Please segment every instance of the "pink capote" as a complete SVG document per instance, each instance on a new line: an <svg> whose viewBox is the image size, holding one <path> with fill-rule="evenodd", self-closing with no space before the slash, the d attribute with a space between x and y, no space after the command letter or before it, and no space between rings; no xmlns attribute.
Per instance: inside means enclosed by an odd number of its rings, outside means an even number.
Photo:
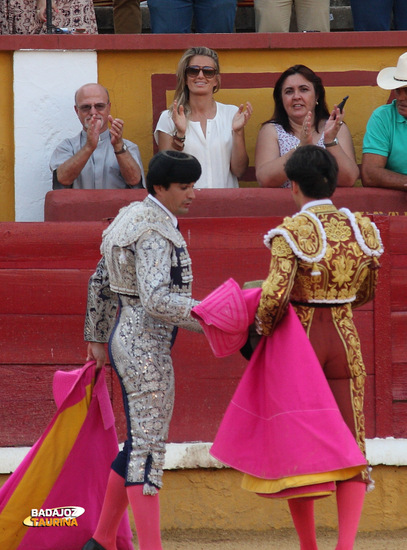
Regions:
<svg viewBox="0 0 407 550"><path fill-rule="evenodd" d="M100 514L111 464L118 451L118 443L114 422L114 418L105 378L105 372L103 368L97 375L85 419L73 446L62 460L63 465L41 508L46 509L64 506L80 506L85 508L85 513L77 519L78 527L55 526L45 527L23 527L25 534L21 541L7 550L79 550L93 534ZM60 452L49 433L58 421L58 434L68 429L71 423L76 421L75 413L69 414L85 397L87 390L95 377L95 362L89 362L83 368L67 372L55 372L53 388L57 411L44 433L31 449L23 461L0 490L0 540L4 539L2 533L16 532L16 541L21 538L18 534L22 522L30 513L35 496L35 488L48 483L46 479L50 468L54 468L54 455ZM127 512L119 528L117 539L117 550L133 550L131 531ZM24 476L36 460L40 449L46 449L49 460L39 466L43 475L33 481ZM17 488L24 493L24 503L14 502L12 516L7 515L8 506L16 497Z"/></svg>
<svg viewBox="0 0 407 550"><path fill-rule="evenodd" d="M192 309L191 315L199 321L208 340L215 357L224 357L230 355L242 348L247 339L249 323L249 314L248 309L251 305L246 303L245 297L235 280L231 278L214 290L202 301ZM257 307L253 301L254 310L251 312L253 319ZM261 289L253 289L257 291Z"/></svg>
<svg viewBox="0 0 407 550"><path fill-rule="evenodd" d="M215 458L237 470L264 479L277 479L294 476L314 474L358 466L367 464L353 436L342 417L314 351L293 308L290 304L287 313L275 329L272 337L262 337L249 362L246 370L225 413L210 452ZM248 325L253 323L261 292L260 288L241 290L234 280L229 280L216 290L215 300L211 294L193 310L206 332L208 338L218 331L223 331L223 322L216 321L222 316L221 288L225 288L226 304L225 314L228 320L234 315L230 307L231 303L241 303L240 299L231 300L230 291L242 293L246 306ZM218 353L227 354L228 335L222 337L216 336L214 340ZM230 340L230 353L236 352L236 334ZM240 305L235 312L241 323ZM205 310L205 322L199 315ZM248 336L248 326L243 333ZM211 308L215 313L211 319Z"/></svg>

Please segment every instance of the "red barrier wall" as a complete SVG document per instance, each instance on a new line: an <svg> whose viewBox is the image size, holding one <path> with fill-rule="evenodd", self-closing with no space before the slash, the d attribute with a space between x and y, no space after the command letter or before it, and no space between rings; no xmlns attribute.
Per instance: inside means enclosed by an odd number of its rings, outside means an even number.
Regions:
<svg viewBox="0 0 407 550"><path fill-rule="evenodd" d="M227 217L250 216L283 216L295 214L296 209L289 189L245 188L238 189L208 189L196 190L196 199L190 207L189 216L194 217ZM78 190L66 189L48 192L45 198L44 217L46 221L97 221L114 217L120 208L134 201L143 200L147 193L145 190ZM354 211L362 211L370 213L388 213L402 215L407 215L407 194L402 191L369 188L355 187L353 188L338 188L335 192L333 199L337 207L347 207Z"/></svg>
<svg viewBox="0 0 407 550"><path fill-rule="evenodd" d="M77 368L85 362L86 347L83 341L83 324L86 301L87 280L98 260L101 233L106 224L102 222L52 223L0 223L0 331L2 338L0 361L0 446L30 445L39 437L54 412L51 387L54 370ZM386 250L382 263L379 287L375 301L356 311L355 317L361 336L368 375L366 408L368 437L384 436L407 437L407 239L407 217L376 216L375 220L381 230ZM211 441L246 363L239 353L223 360L214 358L203 336L180 330L173 357L176 375L176 404L170 435L170 441ZM194 275L194 297L200 299L230 276L239 283L264 277L268 272L269 254L262 242L262 235L282 218L258 217L230 218L184 218L180 223L191 253ZM109 378L120 438L125 437L119 386L113 373Z"/></svg>

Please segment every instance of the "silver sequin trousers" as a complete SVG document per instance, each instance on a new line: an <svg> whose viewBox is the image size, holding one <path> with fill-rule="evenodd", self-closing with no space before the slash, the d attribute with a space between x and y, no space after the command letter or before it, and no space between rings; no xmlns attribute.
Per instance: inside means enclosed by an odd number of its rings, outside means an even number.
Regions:
<svg viewBox="0 0 407 550"><path fill-rule="evenodd" d="M136 299L123 299L118 319L109 341L109 351L111 362L119 378L122 387L124 407L127 421L127 441L125 447L127 465L125 475L126 485L137 484L144 484L144 494L155 494L162 485L162 480L165 452L165 443L167 439L174 402L174 376L171 355L171 339L173 327L148 315Z"/></svg>

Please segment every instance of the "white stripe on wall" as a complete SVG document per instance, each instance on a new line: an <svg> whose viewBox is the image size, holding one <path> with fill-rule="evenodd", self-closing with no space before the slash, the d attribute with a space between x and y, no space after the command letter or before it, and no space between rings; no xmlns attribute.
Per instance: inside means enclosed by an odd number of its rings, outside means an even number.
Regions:
<svg viewBox="0 0 407 550"><path fill-rule="evenodd" d="M193 443L171 443L167 445L165 465L165 470L207 468L221 468L225 467L208 453L212 443L195 442ZM390 438L382 439L377 438L366 440L367 458L369 462L372 466L378 465L395 466L407 466L407 440ZM8 447L6 448L0 448L0 474L8 474L14 471L29 451L31 447L20 447L14 448Z"/></svg>

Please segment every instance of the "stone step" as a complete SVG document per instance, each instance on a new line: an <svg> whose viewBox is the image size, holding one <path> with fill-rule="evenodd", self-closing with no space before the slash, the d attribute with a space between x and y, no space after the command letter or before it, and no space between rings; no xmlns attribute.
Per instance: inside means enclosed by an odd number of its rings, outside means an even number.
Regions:
<svg viewBox="0 0 407 550"><path fill-rule="evenodd" d="M330 9L331 17L331 31L353 31L353 22L349 0L331 0L331 5ZM241 6L237 8L235 24L236 32L255 32L254 9L251 7L245 7ZM97 6L96 4L95 9L99 32L101 34L113 34L113 8L110 6ZM151 28L149 11L147 6L141 6L142 16L142 25L143 33L151 33ZM293 23L295 29L295 20Z"/></svg>

